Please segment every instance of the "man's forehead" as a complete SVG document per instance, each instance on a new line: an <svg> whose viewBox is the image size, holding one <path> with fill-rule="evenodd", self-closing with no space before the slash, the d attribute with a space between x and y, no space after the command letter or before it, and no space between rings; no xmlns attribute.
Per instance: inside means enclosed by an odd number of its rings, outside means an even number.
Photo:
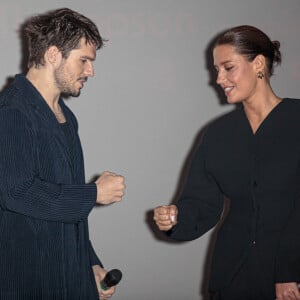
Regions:
<svg viewBox="0 0 300 300"><path fill-rule="evenodd" d="M96 54L96 45L93 43L85 42L87 41L83 38L80 40L79 47L76 48L70 51L74 53L74 54L76 53L79 55L88 55L92 57L90 58L95 58Z"/></svg>

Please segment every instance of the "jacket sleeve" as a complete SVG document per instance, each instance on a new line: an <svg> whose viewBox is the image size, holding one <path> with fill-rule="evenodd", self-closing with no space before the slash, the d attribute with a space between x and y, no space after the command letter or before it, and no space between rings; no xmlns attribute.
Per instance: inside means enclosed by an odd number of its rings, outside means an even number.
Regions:
<svg viewBox="0 0 300 300"><path fill-rule="evenodd" d="M1 205L2 209L8 210L31 217L51 221L72 222L78 222L87 217L91 210L95 204L97 190L95 184L68 185L58 184L46 181L40 178L34 162L37 158L34 153L34 136L30 124L22 113L15 109L7 108L0 108L0 179Z"/></svg>
<svg viewBox="0 0 300 300"><path fill-rule="evenodd" d="M102 263L95 252L95 251L92 245L91 240L89 243L89 252L90 262L91 266L96 265L100 265L103 269L104 267Z"/></svg>
<svg viewBox="0 0 300 300"><path fill-rule="evenodd" d="M300 198L298 195L298 200L295 206L295 208L289 219L287 225L282 232L279 243L277 254L276 261L275 282L281 283L286 282L296 282L300 283L300 202Z"/></svg>
<svg viewBox="0 0 300 300"><path fill-rule="evenodd" d="M205 161L206 146L204 138L203 138L192 160L187 178L181 195L177 203L178 211L178 222L174 229L168 234L171 238L184 241L196 239L216 225L220 218L223 210L224 198L219 188L212 175L207 171Z"/></svg>

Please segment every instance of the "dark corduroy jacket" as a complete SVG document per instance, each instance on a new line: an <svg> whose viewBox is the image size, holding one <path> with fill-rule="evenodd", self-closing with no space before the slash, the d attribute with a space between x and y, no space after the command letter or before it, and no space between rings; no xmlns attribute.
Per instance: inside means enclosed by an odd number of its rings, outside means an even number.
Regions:
<svg viewBox="0 0 300 300"><path fill-rule="evenodd" d="M212 291L220 290L228 284L250 251L255 246L260 259L261 271L269 278L273 278L273 282L300 282L300 100L286 98L275 107L263 122L254 135L243 109L238 109L218 119L209 126L204 135L192 162L189 174L182 194L178 204L178 224L170 234L172 238L180 240L191 240L199 237L213 227L219 220L222 212L224 195L230 199L230 207L228 215L218 233L212 264L210 287ZM252 283L248 282L250 289Z"/></svg>
<svg viewBox="0 0 300 300"><path fill-rule="evenodd" d="M0 299L20 300L28 299L32 300L79 299L98 299L96 287L91 266L97 264L101 264L94 251L89 240L87 217L95 204L96 196L96 184L85 184L83 158L80 141L77 132L78 128L76 118L60 98L60 104L65 115L70 130L72 149L72 155L70 155L70 148L63 131L52 112L40 94L23 75L17 75L11 86L1 93L0 98L0 281Z"/></svg>

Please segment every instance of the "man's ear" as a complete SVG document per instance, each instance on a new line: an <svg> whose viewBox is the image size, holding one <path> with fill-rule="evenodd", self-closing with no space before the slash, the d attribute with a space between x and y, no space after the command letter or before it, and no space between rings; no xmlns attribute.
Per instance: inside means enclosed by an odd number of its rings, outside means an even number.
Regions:
<svg viewBox="0 0 300 300"><path fill-rule="evenodd" d="M49 64L55 66L61 63L62 55L59 49L55 46L50 46L46 51L44 56L46 64L48 63Z"/></svg>

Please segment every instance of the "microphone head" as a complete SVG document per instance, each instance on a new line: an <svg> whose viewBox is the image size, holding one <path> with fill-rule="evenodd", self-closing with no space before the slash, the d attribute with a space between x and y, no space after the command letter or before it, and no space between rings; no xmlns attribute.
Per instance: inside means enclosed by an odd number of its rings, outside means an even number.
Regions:
<svg viewBox="0 0 300 300"><path fill-rule="evenodd" d="M113 269L108 272L103 280L103 285L107 288L114 286L119 283L122 277L122 272L120 270L116 269Z"/></svg>

